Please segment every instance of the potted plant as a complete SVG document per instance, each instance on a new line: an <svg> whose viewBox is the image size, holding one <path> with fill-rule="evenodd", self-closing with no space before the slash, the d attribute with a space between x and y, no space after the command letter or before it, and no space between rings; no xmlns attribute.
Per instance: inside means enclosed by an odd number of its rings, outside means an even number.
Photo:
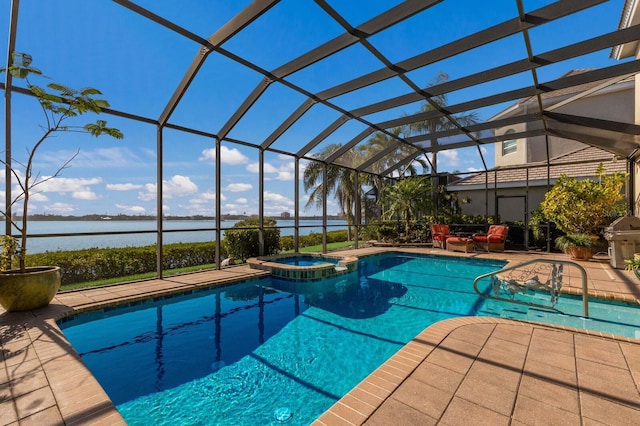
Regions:
<svg viewBox="0 0 640 426"><path fill-rule="evenodd" d="M0 241L0 303L8 311L30 310L47 305L52 300L60 286L60 269L55 266L26 267L26 259L28 240L28 210L31 191L38 186L58 176L80 152L78 151L50 176L44 177L33 171L34 159L38 150L51 136L65 132L78 132L87 133L97 137L104 134L120 139L124 136L118 129L107 127L106 121L101 120L81 126L68 124L68 120L90 112L98 114L109 105L106 100L94 98L102 93L93 87L77 90L52 82L43 87L33 84L30 79L31 76L43 76L41 71L31 66L31 56L23 53L12 52L12 65L8 69L0 68L0 72L8 72L15 78L25 79L28 90L37 98L44 115L44 123L39 126L43 132L32 148L28 149L26 164L11 158L11 162L0 160L10 172L18 188L17 195L11 198L8 211L0 211L4 218L19 235L19 241L9 235L4 235ZM14 217L10 209L21 204L22 216ZM17 259L18 268L11 269Z"/></svg>
<svg viewBox="0 0 640 426"><path fill-rule="evenodd" d="M592 248L594 247L595 243L593 236L589 234L579 233L572 234L568 234L560 236L555 240L555 247L571 255L572 259L581 260L588 260L593 256L593 252Z"/></svg>
<svg viewBox="0 0 640 426"><path fill-rule="evenodd" d="M606 175L604 166L601 162L595 171L596 179L578 179L562 174L550 190L545 194L545 198L540 206L543 214L549 220L555 223L558 229L566 234L556 239L556 247L563 248L570 253L571 242L582 243L573 247L582 247L580 251L592 252L587 258L591 257L593 248L598 240L600 230L611 221L611 217L623 215L627 207L619 202L625 198L622 190L627 174L617 172ZM591 239L591 245L587 245L585 235Z"/></svg>
<svg viewBox="0 0 640 426"><path fill-rule="evenodd" d="M640 253L635 253L633 258L625 260L626 268L626 270L630 270L634 272L635 276L640 280L640 270L639 272L640 264Z"/></svg>

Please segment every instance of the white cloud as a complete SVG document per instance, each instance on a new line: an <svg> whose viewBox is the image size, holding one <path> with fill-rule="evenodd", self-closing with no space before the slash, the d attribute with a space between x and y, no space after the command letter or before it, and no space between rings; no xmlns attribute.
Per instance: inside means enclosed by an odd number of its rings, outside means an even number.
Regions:
<svg viewBox="0 0 640 426"><path fill-rule="evenodd" d="M102 182L102 178L71 178L57 177L44 181L37 186L35 190L39 192L55 192L60 193L89 191L89 185L96 185ZM47 179L47 177L43 177L40 181Z"/></svg>
<svg viewBox="0 0 640 426"><path fill-rule="evenodd" d="M130 148L116 147L92 149L81 148L78 154L71 163L72 167L81 167L94 169L103 167L112 169L116 168L136 166L140 167L142 160ZM76 153L76 151L65 150L53 151L55 152L42 153L38 156L39 161L55 165L57 167L69 161Z"/></svg>
<svg viewBox="0 0 640 426"><path fill-rule="evenodd" d="M155 199L156 197L156 190L157 186L154 184L146 184L145 186L146 192L138 192L138 194L137 198L142 201L150 201Z"/></svg>
<svg viewBox="0 0 640 426"><path fill-rule="evenodd" d="M286 171L283 171L279 172L277 177L276 180L283 181L289 181L294 180L294 174L291 172Z"/></svg>
<svg viewBox="0 0 640 426"><path fill-rule="evenodd" d="M169 180L163 180L163 197L168 199L189 196L197 192L198 190L197 185L191 181L190 177L179 175L175 175ZM142 201L149 201L156 198L157 186L156 184L149 183L145 185L146 192L138 192L138 199Z"/></svg>
<svg viewBox="0 0 640 426"><path fill-rule="evenodd" d="M221 163L231 165L235 165L244 164L248 163L249 159L248 157L241 153L238 149L234 148L230 149L227 146L223 145L221 147ZM200 161L215 161L215 148L211 148L202 151L202 154L199 158Z"/></svg>
<svg viewBox="0 0 640 426"><path fill-rule="evenodd" d="M248 203L248 200L245 198L240 198L236 199L236 201L237 203L246 204Z"/></svg>
<svg viewBox="0 0 640 426"><path fill-rule="evenodd" d="M250 184L242 183L233 183L228 185L225 189L231 192L242 192L247 191L252 189L254 187Z"/></svg>
<svg viewBox="0 0 640 426"><path fill-rule="evenodd" d="M196 197L189 199L188 204L180 204L179 206L187 211L191 215L215 215L215 202L216 196L215 192L212 191L199 193ZM221 201L225 201L226 197L221 193Z"/></svg>
<svg viewBox="0 0 640 426"><path fill-rule="evenodd" d="M295 165L293 161L289 161L282 164L277 167L269 163L264 163L265 180L270 180L289 181L294 179L294 175ZM246 170L252 173L259 173L259 163L255 162L247 165ZM275 177L267 176L271 174L275 174ZM288 156L287 159L291 159Z"/></svg>
<svg viewBox="0 0 640 426"><path fill-rule="evenodd" d="M66 178L62 177L52 178L44 176L39 179L40 183L31 190L30 195L30 201L37 202L47 202L51 199L45 194L50 193L66 194L70 193L72 198L82 200L96 200L100 198L96 192L90 187L102 183L102 178ZM11 195L15 197L23 191L17 186L15 186ZM20 195L19 199L23 198Z"/></svg>
<svg viewBox="0 0 640 426"><path fill-rule="evenodd" d="M126 183L124 184L107 184L106 187L107 190L120 191L126 191L138 189L142 188L143 186L139 184Z"/></svg>
<svg viewBox="0 0 640 426"><path fill-rule="evenodd" d="M216 197L216 196L215 192L203 192L199 194L198 198L202 200L202 202L206 202L215 201ZM221 199L222 201L226 200L226 198L223 193L222 195L221 193Z"/></svg>
<svg viewBox="0 0 640 426"><path fill-rule="evenodd" d="M82 191L74 191L72 194L72 198L76 199L85 200L96 200L100 198L95 192L89 190L86 190Z"/></svg>
<svg viewBox="0 0 640 426"><path fill-rule="evenodd" d="M136 206L134 205L132 206L120 204L116 204L115 206L123 211L127 213L135 214L139 214L141 215L146 214L146 210L144 207L140 206Z"/></svg>
<svg viewBox="0 0 640 426"><path fill-rule="evenodd" d="M265 161L264 166L264 173L277 173L278 169L271 164ZM246 170L253 173L258 173L259 171L259 164L260 163L257 162L247 165Z"/></svg>
<svg viewBox="0 0 640 426"><path fill-rule="evenodd" d="M57 214L67 214L72 212L75 211L75 207L73 205L66 203L62 203L58 202L50 205L45 206L44 210L50 212Z"/></svg>
<svg viewBox="0 0 640 426"><path fill-rule="evenodd" d="M294 205L294 202L288 198L280 194L268 191L264 191L264 200L265 202L276 203L280 206L287 205Z"/></svg>
<svg viewBox="0 0 640 426"><path fill-rule="evenodd" d="M191 181L189 177L179 175L175 175L168 181L163 181L163 196L167 198L179 197L184 196L190 195L198 191L197 185Z"/></svg>
<svg viewBox="0 0 640 426"><path fill-rule="evenodd" d="M458 151L452 150L444 150L439 153L438 158L440 159L444 159L444 160L448 165L455 166L459 164L460 160L458 155Z"/></svg>
<svg viewBox="0 0 640 426"><path fill-rule="evenodd" d="M224 205L224 210L227 211L233 211L235 212L243 210L247 208L248 207L246 204L228 203Z"/></svg>
<svg viewBox="0 0 640 426"><path fill-rule="evenodd" d="M50 200L49 197L48 197L42 193L36 192L32 192L30 195L30 202L47 202Z"/></svg>

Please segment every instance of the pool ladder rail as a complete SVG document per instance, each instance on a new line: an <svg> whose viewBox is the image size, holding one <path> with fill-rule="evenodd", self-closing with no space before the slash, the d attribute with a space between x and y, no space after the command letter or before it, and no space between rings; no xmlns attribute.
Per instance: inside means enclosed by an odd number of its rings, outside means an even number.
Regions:
<svg viewBox="0 0 640 426"><path fill-rule="evenodd" d="M476 293L483 298L497 300L560 312L555 307L561 292L564 265L574 267L580 271L582 278L583 317L588 319L588 301L587 274L585 269L575 262L562 260L552 260L539 258L519 263L519 264L481 275L475 278L473 285ZM515 299L517 293L525 294L528 290L539 291L549 291L551 298L552 306ZM478 289L478 283L485 278L491 278L491 293L487 294ZM541 283L538 276L541 272L548 274L548 279ZM513 272L521 272L515 279ZM535 267L525 269L525 268L532 265ZM508 297L501 297L504 293Z"/></svg>

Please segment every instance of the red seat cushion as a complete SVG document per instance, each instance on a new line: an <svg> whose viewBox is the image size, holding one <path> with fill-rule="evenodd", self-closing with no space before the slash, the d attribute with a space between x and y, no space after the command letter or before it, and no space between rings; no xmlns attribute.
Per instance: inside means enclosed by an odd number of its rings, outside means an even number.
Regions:
<svg viewBox="0 0 640 426"><path fill-rule="evenodd" d="M508 231L508 227L500 225L490 225L488 232L489 237L486 235L481 235L473 236L473 240L477 242L484 243L504 243Z"/></svg>
<svg viewBox="0 0 640 426"><path fill-rule="evenodd" d="M492 235L488 239L490 243L500 243L504 242L504 237L502 236L496 236ZM473 237L474 241L486 243L487 241L487 236L483 235L479 236L475 236Z"/></svg>

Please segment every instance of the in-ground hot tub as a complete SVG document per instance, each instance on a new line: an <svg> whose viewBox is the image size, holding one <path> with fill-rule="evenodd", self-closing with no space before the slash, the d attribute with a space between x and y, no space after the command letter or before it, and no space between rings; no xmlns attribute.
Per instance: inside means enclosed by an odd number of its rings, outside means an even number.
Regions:
<svg viewBox="0 0 640 426"><path fill-rule="evenodd" d="M316 254L299 253L292 253L278 255L253 258L248 259L247 263L251 268L269 271L272 275L281 278L293 280L313 280L336 276L352 272L357 269L358 258L354 256L343 256Z"/></svg>

